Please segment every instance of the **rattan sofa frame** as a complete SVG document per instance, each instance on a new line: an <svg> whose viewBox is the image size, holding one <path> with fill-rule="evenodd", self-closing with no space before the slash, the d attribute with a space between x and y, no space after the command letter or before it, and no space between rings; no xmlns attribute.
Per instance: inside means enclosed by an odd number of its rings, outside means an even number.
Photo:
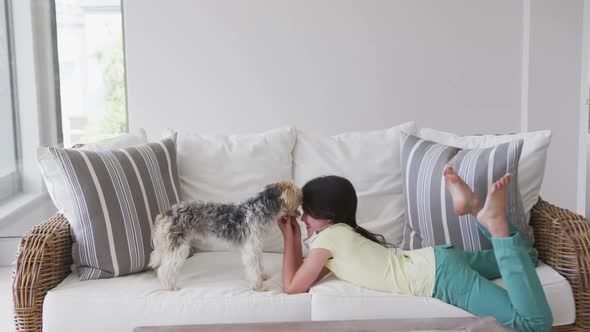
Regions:
<svg viewBox="0 0 590 332"><path fill-rule="evenodd" d="M71 249L70 226L64 215L58 214L48 220L34 227L23 236L18 249L15 269L13 274L12 291L14 307L14 318L17 331L42 331L43 302L47 292L56 286L71 273ZM555 327L552 331L590 331L590 222L582 217L568 210L557 207L539 198L531 213L531 220L534 230L537 248L541 260L552 267L569 281L574 293L576 309L576 322L571 325Z"/></svg>

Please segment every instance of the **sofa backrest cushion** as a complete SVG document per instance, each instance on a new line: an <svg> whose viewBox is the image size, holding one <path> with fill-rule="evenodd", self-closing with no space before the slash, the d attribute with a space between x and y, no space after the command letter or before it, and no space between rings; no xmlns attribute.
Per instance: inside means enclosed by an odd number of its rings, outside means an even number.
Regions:
<svg viewBox="0 0 590 332"><path fill-rule="evenodd" d="M532 232L526 220L518 186L518 163L522 149L523 141L517 140L487 148L471 149L463 149L422 139L413 135L402 133L400 142L401 148L402 175L406 208L407 221L404 227L402 249L414 249L443 244L451 244L459 248L469 251L493 248L491 244L479 231L476 218L471 215L457 216L454 211L451 197L445 187L443 172L446 165L450 165L484 203L491 184L508 172L514 177L509 186L507 201L508 205L507 216L517 227L527 239L532 241Z"/></svg>
<svg viewBox="0 0 590 332"><path fill-rule="evenodd" d="M337 175L345 177L352 182L357 193L358 199L357 222L363 227L372 232L382 234L390 244L398 245L402 239L402 231L405 219L404 202L401 178L400 155L399 143L401 131L412 133L416 131L414 122L408 122L388 129L365 132L350 132L332 136L325 136L298 131L297 142L293 154L293 163L294 180L297 185L302 186L308 181L316 177L324 175Z"/></svg>
<svg viewBox="0 0 590 332"><path fill-rule="evenodd" d="M292 152L296 138L295 128L287 127L275 129L260 133L240 135L204 135L196 133L178 132L178 163L182 196L185 201L197 200L210 202L229 203L237 203L245 200L259 192L268 184L283 180L292 180ZM263 250L269 252L283 252L283 239L277 224L270 224L263 240L264 245ZM228 243L211 238L194 244L198 250L207 251L223 251L232 249Z"/></svg>

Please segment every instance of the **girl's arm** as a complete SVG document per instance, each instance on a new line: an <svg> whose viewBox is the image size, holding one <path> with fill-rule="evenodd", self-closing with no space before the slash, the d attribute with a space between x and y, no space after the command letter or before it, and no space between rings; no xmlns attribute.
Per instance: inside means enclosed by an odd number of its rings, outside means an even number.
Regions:
<svg viewBox="0 0 590 332"><path fill-rule="evenodd" d="M312 284L313 285L317 283L319 281L329 273L330 273L330 270L324 266L323 266L321 271L318 276L314 281ZM301 254L301 257L302 255L302 241L298 240L295 240L296 248L295 252ZM300 229L301 228L297 227L295 233L295 239L300 239L301 237ZM298 266L302 266L303 256L302 260ZM295 221L294 220L294 224L298 226L297 222ZM331 254L330 257L331 259Z"/></svg>
<svg viewBox="0 0 590 332"><path fill-rule="evenodd" d="M301 246L300 229L294 217L287 220L279 220L279 226L283 232L284 240L283 275L283 289L288 294L294 294L306 292L314 283L324 277L330 271L323 265L333 256L329 250L317 248L311 250L304 262L303 260Z"/></svg>
<svg viewBox="0 0 590 332"><path fill-rule="evenodd" d="M284 281L283 287L285 292L288 294L295 294L307 292L316 281L319 280L325 276L329 270L323 266L332 257L332 253L328 249L317 248L316 249L312 249L303 263L291 279L290 283L285 283L285 277L283 277Z"/></svg>
<svg viewBox="0 0 590 332"><path fill-rule="evenodd" d="M291 221L287 220L283 231L284 245L283 266L282 271L283 287L286 293L288 288L286 286L290 284L296 272L303 264L301 245L297 243L300 242L300 234L298 237L296 229L294 229Z"/></svg>
<svg viewBox="0 0 590 332"><path fill-rule="evenodd" d="M321 271L317 278L316 279L313 283L312 285L316 284L318 282L323 279L326 275L330 273L330 270L324 266Z"/></svg>

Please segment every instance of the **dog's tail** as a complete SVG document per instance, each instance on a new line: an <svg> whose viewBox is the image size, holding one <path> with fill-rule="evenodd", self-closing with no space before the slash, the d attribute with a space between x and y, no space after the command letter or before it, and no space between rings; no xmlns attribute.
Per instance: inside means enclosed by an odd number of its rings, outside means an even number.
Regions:
<svg viewBox="0 0 590 332"><path fill-rule="evenodd" d="M154 248L150 255L149 267L152 269L157 269L161 264L162 258L166 251L166 248L169 246L167 238L167 230L169 229L171 221L169 216L165 216L160 213L156 218L152 232L152 241Z"/></svg>

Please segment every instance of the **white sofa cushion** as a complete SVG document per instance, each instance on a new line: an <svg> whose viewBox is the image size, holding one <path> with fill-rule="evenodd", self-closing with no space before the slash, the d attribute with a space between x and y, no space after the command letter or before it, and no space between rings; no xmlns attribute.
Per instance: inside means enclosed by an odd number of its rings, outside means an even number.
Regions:
<svg viewBox="0 0 590 332"><path fill-rule="evenodd" d="M312 320L380 319L413 318L455 317L472 317L472 314L434 298L406 296L369 290L355 286L330 275L320 282L309 291L312 296L312 310L311 314ZM567 280L546 264L540 263L536 269L547 297L554 319L554 326L565 325L573 323L575 319L575 305L572 290ZM495 283L504 287L502 280L498 278Z"/></svg>
<svg viewBox="0 0 590 332"><path fill-rule="evenodd" d="M545 171L547 151L549 147L551 139L551 131L547 130L514 134L498 135L483 135L463 136L428 128L423 128L419 130L418 136L424 139L444 144L466 149L482 148L489 147L519 139L523 140L523 146L519 162L518 173L518 184L523 203L523 208L529 219L531 210L538 200Z"/></svg>
<svg viewBox="0 0 590 332"><path fill-rule="evenodd" d="M340 175L351 181L355 188L358 198L357 223L370 231L378 233L384 236L388 242L397 245L401 242L405 218L404 207L404 200L401 175L400 146L400 131L415 133L415 122L409 122L388 129L365 132L350 132L332 136L323 136L297 131L297 143L293 152L293 166L294 180L297 185L302 186L308 181L316 177L324 175Z"/></svg>
<svg viewBox="0 0 590 332"><path fill-rule="evenodd" d="M178 133L177 157L180 179L182 197L184 201L198 200L229 203L242 201L250 197L263 189L265 185L278 181L292 179L292 152L296 138L295 128L280 128L257 134L237 135L204 135L182 132ZM268 252L283 252L283 241L280 231L276 225L270 225L264 238L264 250ZM230 249L226 243L211 239L197 245L198 249L205 251L217 251Z"/></svg>
<svg viewBox="0 0 590 332"><path fill-rule="evenodd" d="M312 288L308 294L286 295L281 292L281 273L282 255L269 253L264 254L265 270L272 276L266 283L272 291L259 293L250 291L247 283L242 277L243 271L238 252L203 252L190 257L181 271L178 284L181 289L176 292L161 291L154 272L150 271L118 278L94 280L81 282L75 273L67 277L60 285L49 291L44 302L43 317L44 331L130 331L136 326L252 322L405 318L450 317L468 317L472 314L433 298L406 296L374 291L354 286L330 275ZM547 265L540 263L537 270L554 316L554 326L571 324L575 319L575 306L571 288L565 279ZM502 286L502 279L497 279L496 283Z"/></svg>
<svg viewBox="0 0 590 332"><path fill-rule="evenodd" d="M243 277L243 268L238 252L201 252L189 258L181 270L178 280L179 291L172 292L160 290L158 281L153 271L111 279L92 280L81 282L75 272L48 293L44 301L43 316L44 331L50 332L83 331L131 331L135 326L260 322L265 321L307 321L311 319L311 294L287 295L281 292L281 277L282 255L269 253L264 254L265 271L272 277L264 283L272 290L268 292L254 292L249 289L249 284Z"/></svg>

